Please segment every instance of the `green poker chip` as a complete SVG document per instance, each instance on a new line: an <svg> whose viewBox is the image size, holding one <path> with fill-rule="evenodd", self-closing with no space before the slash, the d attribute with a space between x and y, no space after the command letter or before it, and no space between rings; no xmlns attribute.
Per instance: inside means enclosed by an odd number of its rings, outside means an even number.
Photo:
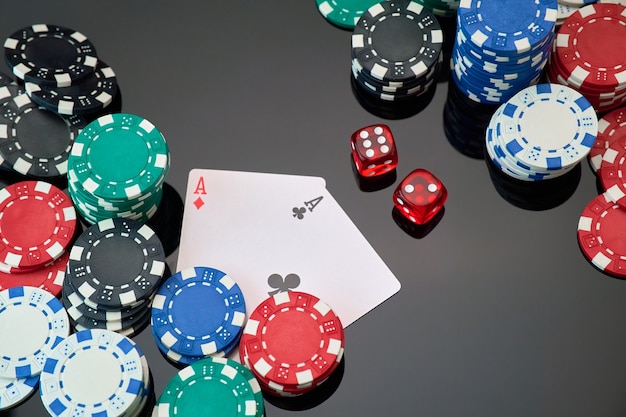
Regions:
<svg viewBox="0 0 626 417"><path fill-rule="evenodd" d="M163 134L151 122L137 115L121 113L116 113L103 116L88 124L76 138L68 159L68 190L77 210L85 220L91 223L110 218L120 217L145 222L155 213L162 198L162 189L170 164L169 150Z"/></svg>
<svg viewBox="0 0 626 417"><path fill-rule="evenodd" d="M264 412L263 401L258 384L250 372L243 372L241 368L245 368L236 362L226 358L207 358L198 361L182 369L169 381L157 402L154 415L161 417L211 417L215 416L226 417L262 417Z"/></svg>
<svg viewBox="0 0 626 417"><path fill-rule="evenodd" d="M375 4L379 2L379 0L315 0L319 11L325 19L334 25L344 29L352 30L355 26L362 14Z"/></svg>

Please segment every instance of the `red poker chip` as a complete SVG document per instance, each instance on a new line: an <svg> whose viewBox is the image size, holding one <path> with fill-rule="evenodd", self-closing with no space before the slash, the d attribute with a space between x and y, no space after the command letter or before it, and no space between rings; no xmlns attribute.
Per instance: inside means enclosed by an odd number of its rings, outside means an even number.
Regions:
<svg viewBox="0 0 626 417"><path fill-rule="evenodd" d="M22 272L18 274L0 272L0 290L21 286L27 286L40 288L50 293L56 297L60 296L62 291L66 268L69 258L69 251L66 251L60 258L41 268L27 272Z"/></svg>
<svg viewBox="0 0 626 417"><path fill-rule="evenodd" d="M626 235L624 231L626 224L626 210L611 200L606 192L594 198L584 209L579 220L577 233L579 245L584 255L594 266L608 274L621 278L626 278Z"/></svg>
<svg viewBox="0 0 626 417"><path fill-rule="evenodd" d="M603 155L601 168L599 171L599 176L601 184L608 198L622 207L626 208L626 141L619 138L610 144L605 150Z"/></svg>
<svg viewBox="0 0 626 417"><path fill-rule="evenodd" d="M12 268L22 268L29 270L46 265L61 257L72 241L77 226L76 219L76 213L69 197L56 187L49 183L42 181L23 181L8 186L0 191L0 262Z"/></svg>
<svg viewBox="0 0 626 417"><path fill-rule="evenodd" d="M265 300L251 313L241 338L239 355L249 363L249 367L266 388L270 388L278 392L300 394L314 388L326 379L337 367L343 353L345 339L343 327L339 318L328 305L313 295L302 292L283 292Z"/></svg>
<svg viewBox="0 0 626 417"><path fill-rule="evenodd" d="M245 351L245 346L242 345L239 350L239 356L240 362L250 369L259 383L262 390L267 394L278 397L296 397L307 393L318 387L326 381L338 367L341 361L343 354L343 347L342 350L342 354L338 356L335 364L328 369L328 374L318 381L306 386L295 387L291 386L280 385L265 378L257 374L251 366L248 355Z"/></svg>
<svg viewBox="0 0 626 417"><path fill-rule="evenodd" d="M626 18L626 6L618 4L604 3L589 5L580 9L567 18L559 30L556 39L556 54L558 60L567 73L578 81L584 86L591 88L612 89L618 88L622 83L621 78L626 67Z"/></svg>
<svg viewBox="0 0 626 417"><path fill-rule="evenodd" d="M618 108L603 116L598 122L598 133L595 142L588 155L590 165L593 171L598 173L602 165L602 159L605 151L614 142L619 141L622 147L626 147L626 108Z"/></svg>

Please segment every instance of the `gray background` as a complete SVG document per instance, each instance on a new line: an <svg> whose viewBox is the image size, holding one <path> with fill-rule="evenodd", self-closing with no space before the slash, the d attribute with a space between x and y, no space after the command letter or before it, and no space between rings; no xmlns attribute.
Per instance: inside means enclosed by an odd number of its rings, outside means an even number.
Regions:
<svg viewBox="0 0 626 417"><path fill-rule="evenodd" d="M365 416L396 415L437 417L476 416L616 417L626 415L626 283L597 272L580 253L575 231L581 210L596 194L595 177L585 162L582 167L582 178L574 195L557 209L527 212L508 203L494 189L484 161L464 157L450 145L443 134L442 112L447 84L439 83L437 95L425 111L406 120L386 121L395 135L399 152L398 178L392 186L373 192L360 192L349 162L349 136L362 126L385 121L361 109L350 89L350 33L331 26L318 13L314 0L210 1L21 1L3 2L0 12L0 39L21 28L35 23L54 23L84 32L96 45L99 56L116 71L123 94L123 111L144 116L160 128L171 147L172 167L167 181L183 194L190 168L211 168L324 176L330 191L403 284L400 293L346 329L345 375L338 391L320 406L304 411L287 411L267 404L267 416ZM417 240L400 229L392 219L392 193L399 180L416 167L429 169L443 181L449 192L444 218L428 236ZM148 329L135 339L147 353L158 395L176 370L159 355ZM7 416L46 415L37 395ZM168 261L175 271L175 254Z"/></svg>

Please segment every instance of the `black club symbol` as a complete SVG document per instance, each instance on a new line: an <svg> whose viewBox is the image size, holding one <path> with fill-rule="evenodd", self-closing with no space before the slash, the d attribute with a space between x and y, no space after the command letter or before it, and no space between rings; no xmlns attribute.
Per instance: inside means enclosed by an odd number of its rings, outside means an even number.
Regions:
<svg viewBox="0 0 626 417"><path fill-rule="evenodd" d="M303 219L304 215L306 212L306 208L304 207L299 207L301 208L295 207L292 209L293 213L293 217L295 217L298 219Z"/></svg>
<svg viewBox="0 0 626 417"><path fill-rule="evenodd" d="M298 275L293 273L287 274L284 278L280 275L275 273L270 275L267 280L268 284L271 288L275 288L275 290L267 293L272 296L280 292L286 292L290 290L298 287L300 283L300 278Z"/></svg>

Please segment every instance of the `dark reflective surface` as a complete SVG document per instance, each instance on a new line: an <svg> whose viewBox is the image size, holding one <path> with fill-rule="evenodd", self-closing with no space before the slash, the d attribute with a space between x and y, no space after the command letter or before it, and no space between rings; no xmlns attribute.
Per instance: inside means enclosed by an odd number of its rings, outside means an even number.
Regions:
<svg viewBox="0 0 626 417"><path fill-rule="evenodd" d="M568 198L551 208L532 211L510 203L496 189L485 161L476 153L482 145L472 140L472 154L458 150L445 136L443 116L449 86L444 75L429 105L407 118L382 119L358 104L350 82L350 32L331 26L319 15L314 1L172 1L134 2L118 0L103 2L26 0L6 3L0 14L1 37L5 37L21 27L36 23L53 23L74 28L89 36L103 60L115 70L124 95L122 110L143 116L160 128L170 144L172 160L167 182L181 195L185 194L187 174L193 167L324 176L327 187L402 283L400 293L346 329L346 366L338 389L318 406L293 412L267 402L267 416L364 417L396 416L617 417L626 415L626 282L605 276L589 264L580 252L576 237L577 220L586 204L597 194L594 175L585 163L580 166L580 179ZM391 195L399 180L419 166L441 178L449 193L444 215L426 236L417 239L394 222ZM349 137L357 128L380 122L391 127L400 153L395 182L372 191L362 191L355 180L349 158ZM177 370L160 355L148 328L134 338L149 358L157 397ZM5 416L27 417L46 415L37 395ZM171 270L176 271L176 250L167 258ZM471 123L460 132L475 132ZM254 201L249 201L250 214L254 216Z"/></svg>

